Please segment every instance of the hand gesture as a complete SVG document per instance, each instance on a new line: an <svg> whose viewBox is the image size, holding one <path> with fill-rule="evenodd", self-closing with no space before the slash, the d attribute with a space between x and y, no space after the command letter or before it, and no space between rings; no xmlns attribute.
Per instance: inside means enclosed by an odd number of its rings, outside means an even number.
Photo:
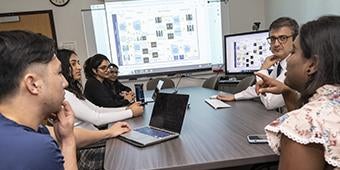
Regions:
<svg viewBox="0 0 340 170"><path fill-rule="evenodd" d="M271 93L276 94L281 94L284 92L289 90L290 89L288 86L281 82L275 79L265 76L265 75L258 72L254 73L263 80L256 81L256 93L259 94Z"/></svg>
<svg viewBox="0 0 340 170"><path fill-rule="evenodd" d="M109 128L107 130L111 136L111 137L115 137L127 132L131 130L131 129L128 123L126 122L118 122L114 124Z"/></svg>
<svg viewBox="0 0 340 170"><path fill-rule="evenodd" d="M130 102L134 101L135 97L134 93L132 91L128 92L126 91L122 91L120 94L120 96L124 97L124 99L130 101Z"/></svg>
<svg viewBox="0 0 340 170"><path fill-rule="evenodd" d="M60 111L57 113L56 114L56 118L53 123L55 135L58 141L58 142L62 143L69 140L75 140L74 137L73 129L74 125L74 113L70 105L67 101L64 101L62 104Z"/></svg>
<svg viewBox="0 0 340 170"><path fill-rule="evenodd" d="M139 102L136 102L132 104L127 108L130 109L131 109L133 113L133 115L134 117L142 115L144 111L144 107L142 106L141 105Z"/></svg>
<svg viewBox="0 0 340 170"><path fill-rule="evenodd" d="M219 94L219 96L218 94L216 98L219 100L228 102L229 101L235 101L235 99L234 95L224 94Z"/></svg>
<svg viewBox="0 0 340 170"><path fill-rule="evenodd" d="M135 96L135 93L133 91L129 91L128 94Z"/></svg>
<svg viewBox="0 0 340 170"><path fill-rule="evenodd" d="M261 69L267 69L274 65L276 63L280 60L280 58L274 55L267 57L266 58L261 67Z"/></svg>

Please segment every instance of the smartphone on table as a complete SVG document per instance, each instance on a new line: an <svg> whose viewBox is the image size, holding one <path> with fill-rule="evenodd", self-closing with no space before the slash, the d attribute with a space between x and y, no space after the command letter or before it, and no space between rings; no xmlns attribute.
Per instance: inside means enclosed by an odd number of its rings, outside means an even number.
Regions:
<svg viewBox="0 0 340 170"><path fill-rule="evenodd" d="M268 142L267 138L265 134L251 134L253 135L249 135L248 134L247 139L250 144L263 144L268 143Z"/></svg>

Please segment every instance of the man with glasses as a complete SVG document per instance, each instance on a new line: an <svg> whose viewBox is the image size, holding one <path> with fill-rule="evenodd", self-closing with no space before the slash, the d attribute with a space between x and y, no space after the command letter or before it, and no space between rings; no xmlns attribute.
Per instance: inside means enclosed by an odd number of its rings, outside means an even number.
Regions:
<svg viewBox="0 0 340 170"><path fill-rule="evenodd" d="M295 20L287 17L281 17L272 22L269 28L269 36L267 39L269 44L270 44L273 55L267 57L261 67L261 69L259 72L283 82L285 78L285 74L286 70L287 60L293 47L293 42L298 33L299 26ZM261 101L268 110L279 108L284 106L284 101L282 95L269 94L263 95L258 96L255 91L255 86L251 86L246 89L240 92L233 95L218 95L217 99L224 101L230 101L250 99L260 97Z"/></svg>

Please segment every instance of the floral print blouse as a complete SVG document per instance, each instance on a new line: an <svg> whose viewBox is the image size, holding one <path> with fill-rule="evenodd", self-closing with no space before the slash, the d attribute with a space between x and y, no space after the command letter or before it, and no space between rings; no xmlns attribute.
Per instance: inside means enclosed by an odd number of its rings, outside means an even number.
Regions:
<svg viewBox="0 0 340 170"><path fill-rule="evenodd" d="M324 149L324 158L327 163L339 169L340 169L340 86L329 85L325 85L317 89L316 93L310 98L308 103L301 108L290 112L277 119L265 127L266 133L270 146L276 154L279 154L280 140L282 134L294 141L301 144L306 144L315 143L323 145Z"/></svg>

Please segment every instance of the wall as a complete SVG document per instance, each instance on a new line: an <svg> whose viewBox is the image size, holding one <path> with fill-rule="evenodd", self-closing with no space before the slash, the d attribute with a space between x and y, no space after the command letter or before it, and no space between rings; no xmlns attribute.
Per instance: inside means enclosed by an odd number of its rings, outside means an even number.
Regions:
<svg viewBox="0 0 340 170"><path fill-rule="evenodd" d="M78 55L80 56L82 61L84 61L86 55L85 53L86 51L84 35L82 27L81 9L89 8L90 4L101 3L101 0L70 0L69 4L64 7L57 7L53 5L47 0L0 0L0 13L20 12L27 11L49 10L52 9L53 11L55 25L58 43L59 46L61 46L66 42L75 42Z"/></svg>
<svg viewBox="0 0 340 170"><path fill-rule="evenodd" d="M261 22L260 29L260 30L265 29L267 29L266 25L264 4L264 0L229 0L229 10L225 10L225 13L229 11L230 19L230 33L232 33L247 32L252 31L252 26L254 22Z"/></svg>
<svg viewBox="0 0 340 170"><path fill-rule="evenodd" d="M339 11L340 1L338 0L325 0L327 1L319 0L301 0L295 1L297 0L265 0L265 18L268 27L271 22L277 18L281 16L287 16L296 19L299 24L307 23L306 22L317 18L320 16L330 14L340 15L340 9Z"/></svg>
<svg viewBox="0 0 340 170"><path fill-rule="evenodd" d="M96 4L103 3L104 0L72 0L64 7L55 7L47 0L0 0L0 13L20 12L27 11L47 10L52 9L53 11L54 19L56 30L58 45L61 46L65 43L75 42L76 46L76 49L82 63L87 59L85 40L82 23L81 9L88 9L91 4ZM251 31L251 26L254 21L261 21L261 28L264 24L264 0L230 0L227 2L222 2L222 7L223 26L222 26L224 34L246 31ZM213 75L210 71L196 76L193 78L183 78L179 86L201 86L205 78L209 77ZM134 81L130 81L129 86L134 83ZM137 81L145 82L147 79ZM179 79L174 78L176 83Z"/></svg>

